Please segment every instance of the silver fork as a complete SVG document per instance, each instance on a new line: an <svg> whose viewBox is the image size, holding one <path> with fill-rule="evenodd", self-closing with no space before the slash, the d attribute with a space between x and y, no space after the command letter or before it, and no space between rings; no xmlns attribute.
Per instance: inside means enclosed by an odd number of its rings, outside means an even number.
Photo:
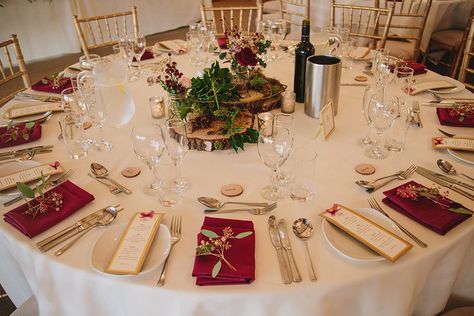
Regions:
<svg viewBox="0 0 474 316"><path fill-rule="evenodd" d="M424 248L426 248L428 245L422 241L410 232L405 228L386 213L375 199L376 198L369 198L368 201L370 206L374 209L378 211L382 214L384 215L392 221L395 225L420 246Z"/></svg>
<svg viewBox="0 0 474 316"><path fill-rule="evenodd" d="M414 102L413 100L412 109L413 113L416 114L417 118L416 122L418 126L422 128L423 126L421 119L420 112L420 110L419 101L415 100Z"/></svg>
<svg viewBox="0 0 474 316"><path fill-rule="evenodd" d="M171 226L171 243L170 250L166 259L163 265L163 268L159 279L157 285L161 287L162 286L164 285L165 281L165 276L167 268L167 265L173 246L180 240L181 236L182 216L174 216L172 217Z"/></svg>
<svg viewBox="0 0 474 316"><path fill-rule="evenodd" d="M365 190L370 193L371 193L380 188L397 179L401 180L405 180L411 176L416 170L416 166L414 165L412 165L400 174L389 179L385 181L380 184L375 186L372 188Z"/></svg>
<svg viewBox="0 0 474 316"><path fill-rule="evenodd" d="M263 215L273 210L277 207L277 202L275 202L271 204L264 207L256 208L251 208L247 209L243 208L239 209L208 209L204 210L204 213L225 213L242 211L246 211L252 213L250 214L259 215Z"/></svg>

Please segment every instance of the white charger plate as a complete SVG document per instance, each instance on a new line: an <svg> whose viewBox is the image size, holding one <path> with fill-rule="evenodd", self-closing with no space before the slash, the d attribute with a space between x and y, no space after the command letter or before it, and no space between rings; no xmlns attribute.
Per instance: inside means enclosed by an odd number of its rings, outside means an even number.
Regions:
<svg viewBox="0 0 474 316"><path fill-rule="evenodd" d="M466 163L470 164L474 164L474 152L472 151L466 151L450 149L448 148L447 150L450 155L459 160Z"/></svg>
<svg viewBox="0 0 474 316"><path fill-rule="evenodd" d="M94 246L91 254L90 263L92 269L97 272L109 276L126 277L135 276L133 275L123 275L111 274L104 271L118 246L122 235L125 231L127 224L118 224L106 228L106 230L97 241ZM159 229L149 250L148 255L142 267L141 271L138 275L144 274L154 270L160 266L164 261L169 253L171 242L169 228L161 223Z"/></svg>
<svg viewBox="0 0 474 316"><path fill-rule="evenodd" d="M430 89L426 91L433 92L434 92L438 94L447 94L456 93L461 91L465 89L465 85L460 82L452 78L447 76L443 76L442 79L438 79L442 81L446 81L456 86L454 88L434 89Z"/></svg>
<svg viewBox="0 0 474 316"><path fill-rule="evenodd" d="M381 256L334 225L330 223L325 219L322 220L322 233L329 245L341 256L350 260L361 262L376 262L386 260L385 258ZM393 233L401 237L403 236L401 231L389 218L375 210L370 208L357 208L356 211L367 218Z"/></svg>

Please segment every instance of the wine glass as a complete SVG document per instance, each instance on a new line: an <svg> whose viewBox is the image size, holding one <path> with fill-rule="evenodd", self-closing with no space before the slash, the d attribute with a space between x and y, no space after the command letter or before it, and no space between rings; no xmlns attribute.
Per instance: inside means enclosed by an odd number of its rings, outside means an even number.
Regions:
<svg viewBox="0 0 474 316"><path fill-rule="evenodd" d="M135 76L135 74L131 72L132 63L133 61L134 55L132 47L132 42L128 36L125 36L119 39L119 41L118 46L120 50L121 54L120 57L122 57L127 62L128 68L129 73L128 78L130 81L134 81L138 79L139 78Z"/></svg>
<svg viewBox="0 0 474 316"><path fill-rule="evenodd" d="M285 195L280 188L280 180L281 178L279 172L281 166L286 162L290 155L293 142L292 136L288 128L281 126L275 126L273 129L273 133L269 136L259 135L257 146L259 155L263 163L273 171L273 175L271 178L271 185L268 186L262 189L262 195L265 199L274 201L276 200L283 199Z"/></svg>
<svg viewBox="0 0 474 316"><path fill-rule="evenodd" d="M188 150L188 141L186 129L186 124L182 120L175 118L166 120L165 124L164 133L165 131L166 148L169 156L172 160L174 164L175 170L175 174L174 181L177 187L182 190L186 189L189 185L189 183L185 178L181 176L181 168L182 162Z"/></svg>
<svg viewBox="0 0 474 316"><path fill-rule="evenodd" d="M272 40L272 28L271 30L272 21L268 20L261 20L259 24L259 33L263 35L265 41L267 41ZM268 53L264 53L266 54L262 57L267 64L272 61L272 57L271 56L267 56Z"/></svg>
<svg viewBox="0 0 474 316"><path fill-rule="evenodd" d="M131 46L135 60L137 61L137 68L136 75L139 79L144 73L144 72L141 67L141 58L145 51L146 47L146 40L144 36L138 36L135 38L130 40Z"/></svg>
<svg viewBox="0 0 474 316"><path fill-rule="evenodd" d="M392 56L384 55L385 56L380 56L380 58L378 59L376 71L377 75L376 80L383 86L387 86L391 84L395 77L393 73L394 69L398 66L399 61L398 58Z"/></svg>
<svg viewBox="0 0 474 316"><path fill-rule="evenodd" d="M159 180L156 169L159 163L165 147L165 140L163 131L161 126L153 124L146 124L142 125L136 126L132 128L132 141L134 152L140 160L143 160L152 172L153 178L153 182L145 187L144 192L150 195L154 195L158 194L159 188Z"/></svg>
<svg viewBox="0 0 474 316"><path fill-rule="evenodd" d="M278 53L281 41L283 40L286 34L286 21L283 19L277 19L276 21L275 19L271 25L271 30L272 40L275 45L276 49L275 50L275 60L279 60L280 58L279 54Z"/></svg>
<svg viewBox="0 0 474 316"><path fill-rule="evenodd" d="M398 114L399 108L399 101L397 97L383 91L382 93L371 96L367 110L368 116L377 133L377 136L372 147L368 148L365 153L368 157L376 159L383 159L387 157L387 153L383 149L382 140L382 136L387 129L391 126Z"/></svg>
<svg viewBox="0 0 474 316"><path fill-rule="evenodd" d="M364 146L368 146L374 143L373 142L371 135L371 131L373 130L373 125L369 116L368 109L370 102L371 98L376 95L378 96L382 95L383 91L383 88L379 86L375 85L376 86L369 86L365 89L363 98L362 107L362 112L363 116L366 121L367 125L365 136L363 137L361 141Z"/></svg>
<svg viewBox="0 0 474 316"><path fill-rule="evenodd" d="M379 83L378 80L378 75L377 71L378 63L379 59L383 56L388 56L389 54L389 50L385 48L379 48L375 50L375 53L372 62L372 66L371 71L375 79L377 84Z"/></svg>

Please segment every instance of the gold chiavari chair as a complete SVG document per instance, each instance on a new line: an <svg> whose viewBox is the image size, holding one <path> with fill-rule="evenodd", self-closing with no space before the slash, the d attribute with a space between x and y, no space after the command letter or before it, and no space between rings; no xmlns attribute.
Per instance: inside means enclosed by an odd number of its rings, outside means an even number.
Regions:
<svg viewBox="0 0 474 316"><path fill-rule="evenodd" d="M10 90L15 90L12 92L7 92L5 97L0 97L0 106L4 105L8 101L14 97L16 93L17 93L31 87L30 77L29 76L24 59L17 36L18 35L12 34L9 39L0 43L0 87ZM14 88L9 88L8 85L14 82L14 80L21 77L24 87L18 89Z"/></svg>
<svg viewBox="0 0 474 316"><path fill-rule="evenodd" d="M132 19L133 34L136 38L138 35L138 23L137 10L135 6L132 6L131 11L121 12L98 16L80 18L76 15L73 16L73 21L84 53L87 57L92 49L99 48L118 43L119 39L124 36L129 35L129 29L130 23L126 21Z"/></svg>
<svg viewBox="0 0 474 316"><path fill-rule="evenodd" d="M349 29L349 35L361 39L367 39L373 42L378 41L377 46L383 48L385 45L393 13L393 6L386 8L381 8L366 6L358 6L346 4L336 4L334 0L330 0L331 9L330 12L330 26L334 27L337 25ZM383 29L382 32L379 36L379 28ZM336 15L337 14L338 19L336 22ZM383 18L384 21L380 20Z"/></svg>
<svg viewBox="0 0 474 316"><path fill-rule="evenodd" d="M474 84L467 82L468 77L472 83L472 79L474 79L474 68L470 68L471 59L474 55L473 47L474 27L474 17L469 21L471 21L469 30L467 38L465 45L464 54L461 65L459 77L459 81L465 84L465 86L474 91ZM467 76L470 74L471 76Z"/></svg>
<svg viewBox="0 0 474 316"><path fill-rule="evenodd" d="M390 32L387 36L387 41L385 47L389 49L391 55L398 57L404 56L416 60L418 57L420 51L419 47L428 15L431 7L432 0L375 0L375 6L386 9L393 5L394 9L390 26ZM398 32L401 34L396 34Z"/></svg>
<svg viewBox="0 0 474 316"><path fill-rule="evenodd" d="M300 27L302 26L302 21L305 19L310 19L310 0L280 0L280 14L282 19L286 20L288 24Z"/></svg>
<svg viewBox="0 0 474 316"><path fill-rule="evenodd" d="M236 26L240 31L249 32L253 32L257 31L258 25L262 18L262 14L263 6L261 2L257 0L256 6L228 7L208 7L201 3L201 14L202 22L205 23L212 22L216 30L217 35L223 35L226 29L232 29Z"/></svg>

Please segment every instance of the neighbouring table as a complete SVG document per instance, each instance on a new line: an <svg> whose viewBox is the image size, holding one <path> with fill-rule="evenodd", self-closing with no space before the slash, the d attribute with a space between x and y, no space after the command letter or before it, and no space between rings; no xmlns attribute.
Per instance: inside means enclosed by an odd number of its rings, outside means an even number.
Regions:
<svg viewBox="0 0 474 316"><path fill-rule="evenodd" d="M247 145L245 151L236 154L232 151L199 152L189 151L184 161L183 172L191 182L182 204L174 208L161 207L156 199L142 194L142 186L150 180L151 174L135 156L131 147L130 130L134 125L154 122L149 113L148 98L154 95L166 95L159 85L148 86L144 79L131 85L137 108L134 118L128 125L118 130L106 129L106 136L115 144L111 153L98 153L91 150L89 158L73 161L66 158L64 146L56 139L59 131L55 116L45 124L40 144L55 144L54 153L38 156L38 162L61 160L65 168L75 168L71 180L95 195L95 201L58 225L30 240L4 221L0 222L0 281L15 303L19 304L32 294L36 295L42 315L150 315L158 313L172 315L362 315L433 315L441 311L452 292L474 300L474 227L472 217L444 236L440 236L387 207L386 211L430 246L424 249L417 246L395 263L383 262L366 264L353 262L338 255L324 239L318 214L336 202L352 207L368 207L367 199L370 195L355 185L353 181L362 177L353 170L356 164L370 161L377 169L376 176L388 174L414 163L435 170L437 158L454 159L445 152L432 150L430 140L439 125L434 109L421 107L424 128L409 128L406 151L383 160L370 160L364 156L359 140L365 125L361 110L364 87L346 86L341 88L336 130L326 142L312 139L319 122L304 115L301 103L294 114L296 142L317 148L318 154L315 178L316 196L306 204L283 199L272 213L278 218L284 217L289 223L300 217L310 218L317 232L309 242L319 280L314 283L309 281L302 242L291 236L296 259L303 276L303 283L282 284L276 256L267 231L267 216L256 216L245 213L223 214L218 217L249 219L254 222L256 233L256 280L251 285L198 287L191 276L197 235L204 217L203 208L195 199L199 196L212 196L224 199L218 191L225 183L241 183L246 190L239 200L261 200L259 190L269 182L270 170L259 160L256 145ZM165 287L159 288L156 284L161 268L137 278L99 275L89 267L91 248L104 231L97 228L59 258L51 252L40 254L34 243L64 228L96 209L119 201L126 210L119 214L116 224L127 223L134 212L153 209L167 213L165 223L169 224L173 214L183 215L183 235L172 254ZM104 186L86 175L93 160L106 165L115 177L132 189L133 195L111 195ZM281 61L270 63L265 73L280 80L292 89L293 57L286 55ZM193 76L203 67L189 63L187 55L174 57L184 75ZM131 165L139 165L143 170L141 175L131 180L120 177L120 170ZM362 70L363 63L355 63L354 69L343 73L342 83L347 83ZM451 193L454 199L472 208L473 202L455 193ZM460 172L472 173L473 167L455 161ZM415 173L412 179L426 185L433 184ZM456 134L472 133L472 129L456 128ZM383 195L381 190L371 195L380 201ZM417 78L439 76L431 72ZM425 93L415 99L430 98ZM458 95L471 95L467 90ZM386 189L401 184L397 181Z"/></svg>

